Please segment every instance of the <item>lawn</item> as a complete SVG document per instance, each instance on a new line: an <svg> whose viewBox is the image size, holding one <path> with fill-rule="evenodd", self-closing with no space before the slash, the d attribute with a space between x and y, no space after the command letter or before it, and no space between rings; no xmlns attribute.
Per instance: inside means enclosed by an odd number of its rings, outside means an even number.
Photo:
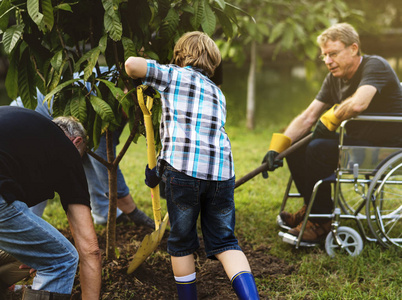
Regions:
<svg viewBox="0 0 402 300"><path fill-rule="evenodd" d="M279 228L276 224L276 217L280 208L285 187L289 174L286 166L270 173L269 179L264 179L259 175L237 188L235 194L237 218L236 233L242 240L254 249L264 249L269 255L277 258L289 265L294 267L294 271L289 274L277 276L261 276L256 279L259 290L270 299L402 299L402 294L402 251L392 248L386 249L374 243L366 242L362 253L356 257L352 257L345 255L339 255L333 258L328 256L323 245L317 247L296 249L292 246L283 242L278 235ZM235 164L236 175L238 179L259 166L267 150L272 132L278 128L258 128L252 131L237 127L228 127L227 131L231 140ZM144 138L140 138L137 144L133 144L122 161L121 166L135 201L148 215L152 216L151 201L148 188L144 185L144 168L146 164L146 146ZM63 228L67 224L58 201L51 201L50 205L46 208L44 218L59 228ZM301 207L301 201L296 199L289 203L288 208L292 210ZM252 251L248 256L249 260L253 261ZM128 136L126 131L120 140ZM97 227L98 232L104 229ZM164 212L166 207L162 201Z"/></svg>

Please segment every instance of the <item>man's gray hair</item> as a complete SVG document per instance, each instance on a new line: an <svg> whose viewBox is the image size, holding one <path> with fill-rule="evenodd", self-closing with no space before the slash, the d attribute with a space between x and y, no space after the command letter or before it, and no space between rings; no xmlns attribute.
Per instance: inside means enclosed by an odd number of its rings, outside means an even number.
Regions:
<svg viewBox="0 0 402 300"><path fill-rule="evenodd" d="M83 141L82 146L82 150L84 151L86 150L87 140L87 136L86 131L82 124L81 124L77 118L70 116L63 116L53 119L53 122L57 124L65 133L69 138L72 138L81 137Z"/></svg>
<svg viewBox="0 0 402 300"><path fill-rule="evenodd" d="M351 45L355 43L358 45L358 55L361 56L361 47L359 35L352 25L345 23L339 23L332 26L325 30L322 34L317 37L317 41L320 46L325 45L329 40L334 41L339 41L343 43L346 47Z"/></svg>

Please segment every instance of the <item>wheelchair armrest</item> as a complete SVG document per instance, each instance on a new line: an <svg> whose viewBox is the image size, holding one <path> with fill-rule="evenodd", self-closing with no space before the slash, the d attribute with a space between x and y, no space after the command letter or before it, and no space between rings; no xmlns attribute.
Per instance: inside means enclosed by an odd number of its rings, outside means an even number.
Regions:
<svg viewBox="0 0 402 300"><path fill-rule="evenodd" d="M340 126L340 145L343 145L343 140L345 132L345 127L348 122L357 121L363 121L384 122L401 122L402 124L402 113L384 113L378 114L370 113L366 113L357 116L353 118L346 120L343 121Z"/></svg>

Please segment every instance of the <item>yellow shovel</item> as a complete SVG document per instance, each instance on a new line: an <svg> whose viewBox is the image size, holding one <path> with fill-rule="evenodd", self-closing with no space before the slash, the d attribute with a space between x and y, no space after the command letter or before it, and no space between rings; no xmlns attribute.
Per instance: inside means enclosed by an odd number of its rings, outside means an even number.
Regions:
<svg viewBox="0 0 402 300"><path fill-rule="evenodd" d="M159 185L151 189L152 203L155 225L155 231L145 236L140 246L129 265L127 273L130 274L140 266L146 259L158 246L165 232L168 221L168 214L167 212L162 222L161 217L161 209L160 202ZM144 115L144 120L146 132L148 167L152 170L156 165L156 161L153 126L151 116L151 111L153 103L153 98L147 95L147 103L144 102L144 92L148 87L144 85L137 86L137 96L139 104Z"/></svg>

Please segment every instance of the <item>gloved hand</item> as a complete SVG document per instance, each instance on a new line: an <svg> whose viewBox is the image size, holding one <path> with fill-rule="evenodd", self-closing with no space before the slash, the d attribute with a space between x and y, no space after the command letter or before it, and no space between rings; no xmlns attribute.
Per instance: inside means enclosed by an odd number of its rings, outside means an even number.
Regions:
<svg viewBox="0 0 402 300"><path fill-rule="evenodd" d="M334 106L325 113L324 113L320 119L317 123L312 136L313 139L322 138L332 139L336 137L335 131L338 128L342 121L335 116L334 112L338 104L335 104Z"/></svg>
<svg viewBox="0 0 402 300"><path fill-rule="evenodd" d="M149 169L148 164L146 165L145 174L145 183L148 187L153 188L157 186L161 180L160 176L159 178L156 172L156 167L152 168L154 169Z"/></svg>
<svg viewBox="0 0 402 300"><path fill-rule="evenodd" d="M276 160L276 158L280 152L281 152L288 148L291 144L291 139L285 135L284 134L274 133L271 139L269 150L266 155L265 155L263 160L262 163L268 163L268 170L273 172L276 168L284 166L283 165L283 160ZM262 175L264 179L268 178L268 172L263 170Z"/></svg>
<svg viewBox="0 0 402 300"><path fill-rule="evenodd" d="M268 170L270 171L274 171L276 168L284 166L283 165L283 159L277 160L276 161L276 157L280 154L279 153L273 150L269 150L264 157L262 163L268 163ZM269 177L267 171L263 171L262 174L263 178L265 178L265 179Z"/></svg>

